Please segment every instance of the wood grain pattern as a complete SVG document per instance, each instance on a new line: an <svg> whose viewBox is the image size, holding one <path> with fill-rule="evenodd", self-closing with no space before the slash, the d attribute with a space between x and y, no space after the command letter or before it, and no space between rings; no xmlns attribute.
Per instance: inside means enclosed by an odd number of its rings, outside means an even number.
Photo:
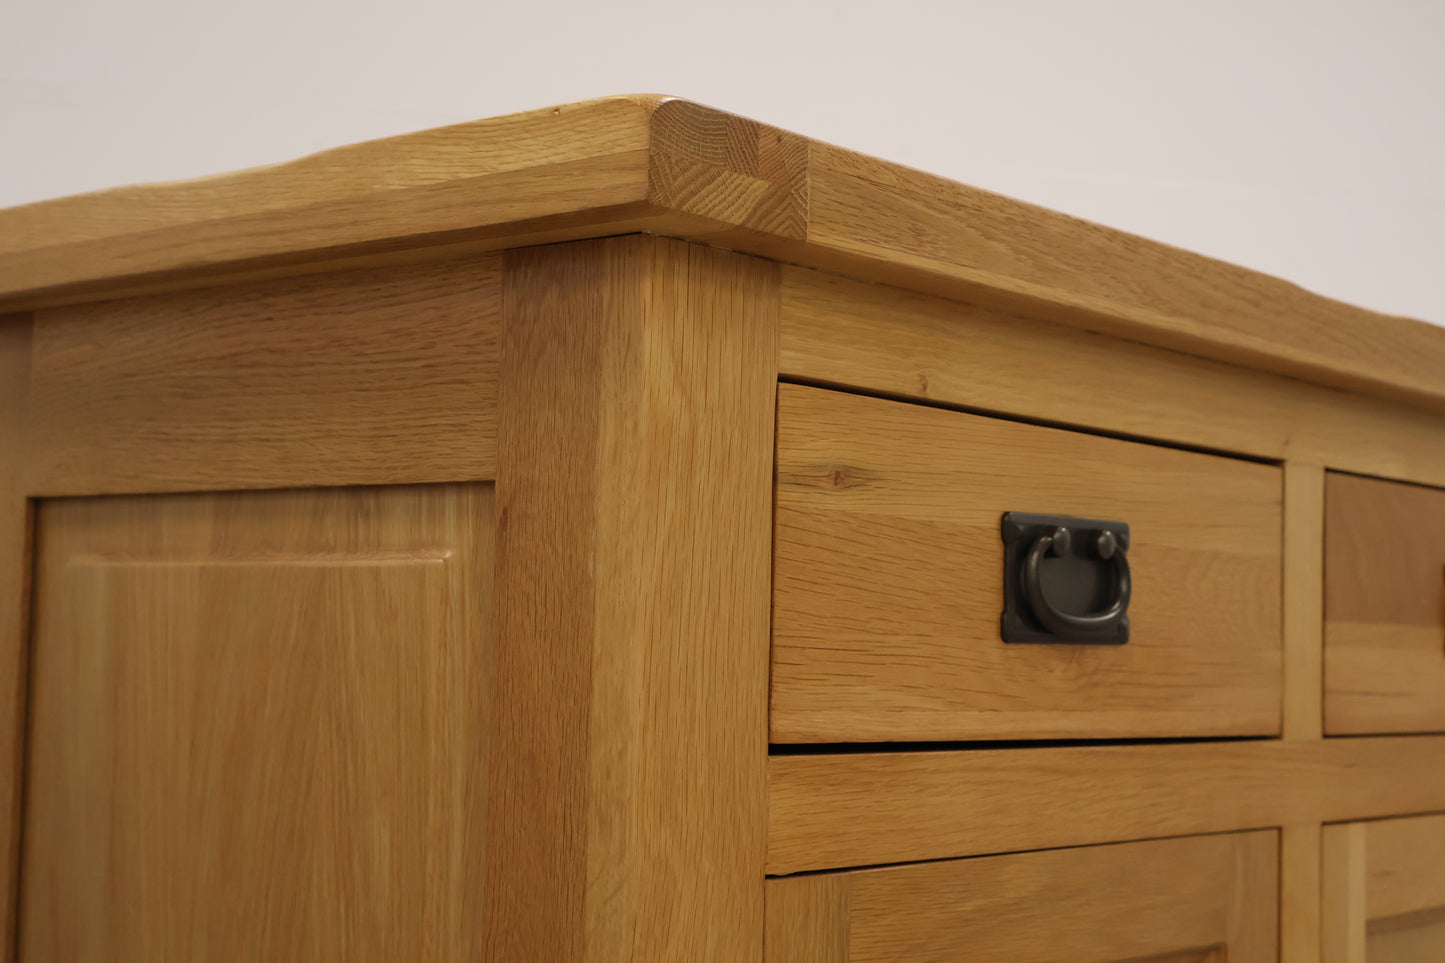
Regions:
<svg viewBox="0 0 1445 963"><path fill-rule="evenodd" d="M759 233L797 240L806 239L808 212L807 170L809 141L799 135L687 101L667 98L658 104L652 117L649 198L660 207L681 211Z"/></svg>
<svg viewBox="0 0 1445 963"><path fill-rule="evenodd" d="M171 274L186 277L226 276L286 264L306 270L305 264L403 247L427 247L491 236L494 247L508 247L560 218L564 237L584 236L593 224L631 220L647 209L650 117L657 98L623 98L582 102L338 148L287 163L196 180L122 188L32 204L0 212L0 305L25 298L105 297Z"/></svg>
<svg viewBox="0 0 1445 963"><path fill-rule="evenodd" d="M1445 955L1445 921L1437 921L1423 926L1371 934L1367 938L1367 963L1438 963Z"/></svg>
<svg viewBox="0 0 1445 963"><path fill-rule="evenodd" d="M1273 467L784 383L779 392L772 703L772 741L796 742L1229 735L1278 733L1280 722L1280 471ZM998 519L1009 510L1127 521L1131 527L1131 638L1126 646L1007 645L1000 638L1003 556Z"/></svg>
<svg viewBox="0 0 1445 963"><path fill-rule="evenodd" d="M1323 658L1324 471L1318 466L1288 461L1284 466L1283 549L1283 619L1284 658L1283 737L1291 739L1316 739L1322 736Z"/></svg>
<svg viewBox="0 0 1445 963"><path fill-rule="evenodd" d="M1323 895L1321 881L1321 841L1322 827L1316 823L1285 825L1280 831L1280 958L1283 963L1320 963Z"/></svg>
<svg viewBox="0 0 1445 963"><path fill-rule="evenodd" d="M311 959L460 961L477 958L486 815L486 680L494 502L489 485L63 500L43 503L39 513L31 765L28 793L21 948L23 960L136 961Z"/></svg>
<svg viewBox="0 0 1445 963"><path fill-rule="evenodd" d="M29 493L47 495L490 479L496 468L496 394L501 304L501 259L493 255L459 261L321 276L41 311L37 317L30 403L31 433L45 442L34 446L26 470Z"/></svg>
<svg viewBox="0 0 1445 963"><path fill-rule="evenodd" d="M29 316L0 317L0 962L9 963L14 957L20 852L27 684L27 668L31 561L30 554L31 517L22 476L25 449L25 398L29 376L31 323Z"/></svg>
<svg viewBox="0 0 1445 963"><path fill-rule="evenodd" d="M501 248L646 229L1005 309L1192 354L1436 408L1445 407L1445 335L1429 324L1377 314L1314 295L1282 281L673 98L642 96L592 101L362 144L271 167L190 182L133 187L0 211L0 262L0 311L36 307L67 298L104 298L130 287L335 265L344 259L477 242Z"/></svg>
<svg viewBox="0 0 1445 963"><path fill-rule="evenodd" d="M1074 325L1108 334L1354 390L1439 404L1445 360L1445 336L1425 322L1384 316L1314 295L1287 282L829 145L814 143L809 152L809 259L794 260Z"/></svg>
<svg viewBox="0 0 1445 963"><path fill-rule="evenodd" d="M1365 875L1366 916L1370 920L1445 911L1445 815L1437 814L1365 823L1366 870Z"/></svg>
<svg viewBox="0 0 1445 963"><path fill-rule="evenodd" d="M1100 843L1118 840L1236 831L1262 827L1365 819L1445 809L1445 769L1439 765L1445 736L1405 736L1302 741L1266 740L1213 743L1018 748L951 751L775 755L769 759L768 873L778 875L849 867Z"/></svg>
<svg viewBox="0 0 1445 963"><path fill-rule="evenodd" d="M1326 478L1325 629L1325 731L1330 734L1445 731L1445 491L1332 473Z"/></svg>
<svg viewBox="0 0 1445 963"><path fill-rule="evenodd" d="M865 389L871 392L1006 413L1054 423L1082 425L1126 436L1445 485L1445 416L1340 391L999 311L792 266L784 268L780 344L781 372L789 378Z"/></svg>
<svg viewBox="0 0 1445 963"><path fill-rule="evenodd" d="M957 960L1007 960L1013 963L1074 963L1078 961L1229 961L1233 963L1273 963L1277 958L1277 837L1273 831L1176 839L910 865L845 873L823 878L842 888L846 917L833 919L829 943L845 942L846 953L822 958L850 963L950 963ZM792 945L768 945L767 963L800 963L819 958L792 952ZM776 891L791 894L820 884L775 878L767 883L770 905Z"/></svg>
<svg viewBox="0 0 1445 963"><path fill-rule="evenodd" d="M1324 471L1320 466L1291 461L1284 463L1283 626L1284 647L1283 738L1289 740L1319 740L1322 736L1322 654L1324 498ZM1283 963L1320 963L1323 895L1321 876L1322 825L1313 821L1282 826L1280 833L1280 956Z"/></svg>
<svg viewBox="0 0 1445 963"><path fill-rule="evenodd" d="M770 963L849 963L850 908L851 874L814 874L768 880L765 889L765 926L764 959Z"/></svg>
<svg viewBox="0 0 1445 963"><path fill-rule="evenodd" d="M1323 868L1325 895L1324 909L1325 927L1322 963L1432 963L1445 958L1445 815L1429 815L1326 826Z"/></svg>
<svg viewBox="0 0 1445 963"><path fill-rule="evenodd" d="M1367 918L1365 912L1366 873L1365 826L1357 823L1325 826L1322 843L1323 923L1321 963L1366 963Z"/></svg>
<svg viewBox="0 0 1445 963"><path fill-rule="evenodd" d="M513 253L508 255L497 486L502 523L497 587L498 651L493 719L492 818L485 914L490 960L755 961L762 947L772 438L776 373L777 268L765 262L659 238L631 237Z"/></svg>

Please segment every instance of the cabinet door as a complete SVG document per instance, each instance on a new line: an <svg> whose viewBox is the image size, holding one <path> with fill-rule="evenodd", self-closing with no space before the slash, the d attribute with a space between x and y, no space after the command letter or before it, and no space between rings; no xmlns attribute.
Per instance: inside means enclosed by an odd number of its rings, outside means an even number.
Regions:
<svg viewBox="0 0 1445 963"><path fill-rule="evenodd" d="M1324 926L1322 963L1439 963L1445 959L1445 815L1429 815L1325 827L1323 842Z"/></svg>
<svg viewBox="0 0 1445 963"><path fill-rule="evenodd" d="M21 956L25 961L450 960L476 959L485 799L485 675L493 526L492 489L481 485L59 500L41 504L38 517L30 769L24 845Z"/></svg>
<svg viewBox="0 0 1445 963"><path fill-rule="evenodd" d="M766 888L766 963L1103 963L1273 963L1277 958L1278 842L1274 830L1239 834L1173 839L944 861L860 871L770 879Z"/></svg>

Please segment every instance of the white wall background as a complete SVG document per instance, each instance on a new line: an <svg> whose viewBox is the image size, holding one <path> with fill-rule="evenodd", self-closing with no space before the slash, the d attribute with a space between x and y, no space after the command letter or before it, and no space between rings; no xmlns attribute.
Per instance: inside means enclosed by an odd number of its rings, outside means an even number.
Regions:
<svg viewBox="0 0 1445 963"><path fill-rule="evenodd" d="M506 0L0 0L0 206L137 181L187 177L281 160L343 143L609 93L672 93L1284 277L1317 291L1369 307L1445 323L1445 3L1440 0L887 0L716 0L707 4L675 0Z"/></svg>

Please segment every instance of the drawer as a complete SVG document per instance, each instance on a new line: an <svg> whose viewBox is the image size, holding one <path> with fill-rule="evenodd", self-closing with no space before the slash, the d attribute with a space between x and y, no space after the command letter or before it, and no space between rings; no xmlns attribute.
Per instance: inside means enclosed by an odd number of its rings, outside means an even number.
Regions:
<svg viewBox="0 0 1445 963"><path fill-rule="evenodd" d="M1395 733L1445 731L1445 490L1332 473L1326 476L1324 696L1324 725L1327 734Z"/></svg>
<svg viewBox="0 0 1445 963"><path fill-rule="evenodd" d="M766 888L765 963L951 963L968 960L1020 963L1273 963L1277 958L1278 834L1270 830L1229 835L1183 838L935 862L850 872L769 879Z"/></svg>
<svg viewBox="0 0 1445 963"><path fill-rule="evenodd" d="M779 391L771 737L777 743L1275 735L1280 728L1281 471L1273 466L785 383ZM1012 510L1128 523L1128 562L1133 576L1126 644L1032 644L1003 641L1004 563L1001 517Z"/></svg>

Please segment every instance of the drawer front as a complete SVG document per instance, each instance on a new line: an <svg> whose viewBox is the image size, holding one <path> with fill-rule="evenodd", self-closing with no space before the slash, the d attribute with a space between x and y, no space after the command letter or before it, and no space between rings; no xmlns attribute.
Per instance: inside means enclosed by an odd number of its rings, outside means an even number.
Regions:
<svg viewBox="0 0 1445 963"><path fill-rule="evenodd" d="M766 963L954 963L965 960L1023 963L1271 963L1277 959L1278 841L1273 831L1174 839L947 861L851 872L771 879L766 886Z"/></svg>
<svg viewBox="0 0 1445 963"><path fill-rule="evenodd" d="M1328 734L1395 733L1445 731L1445 490L1332 473L1326 479L1325 574L1324 724Z"/></svg>
<svg viewBox="0 0 1445 963"><path fill-rule="evenodd" d="M779 393L771 740L784 743L1273 735L1280 727L1281 472L1271 466L785 383ZM1133 583L1127 644L1021 644L1002 641L1004 553L999 520L1009 510L1124 522L1130 526L1128 557Z"/></svg>

